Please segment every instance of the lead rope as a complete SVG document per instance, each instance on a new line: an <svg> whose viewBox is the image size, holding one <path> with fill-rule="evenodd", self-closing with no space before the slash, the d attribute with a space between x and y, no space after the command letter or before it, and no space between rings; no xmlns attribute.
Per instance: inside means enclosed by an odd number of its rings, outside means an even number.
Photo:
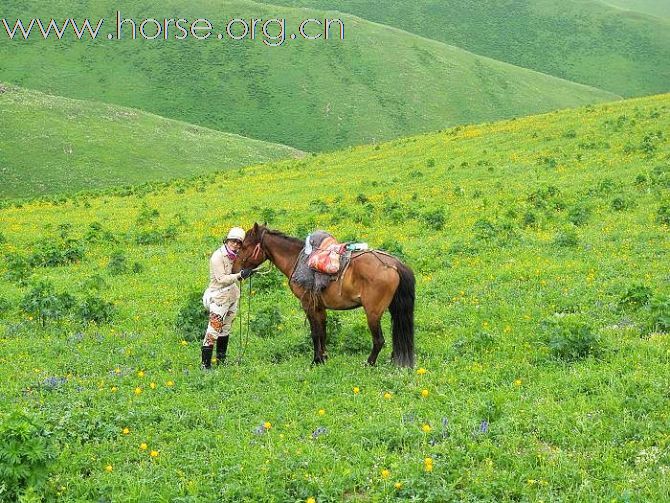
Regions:
<svg viewBox="0 0 670 503"><path fill-rule="evenodd" d="M240 365L249 343L250 333L250 318L252 294L252 288L253 276L248 278L248 289L247 312L247 316L246 333L243 332L243 316L239 316L239 330L240 334L239 338L240 342L240 349L237 360L237 365ZM270 273L270 269L263 271L261 265L260 267L255 268L256 274L263 275ZM243 300L242 298L239 305L242 306ZM242 294L243 288L240 291Z"/></svg>
<svg viewBox="0 0 670 503"><path fill-rule="evenodd" d="M243 357L246 352L248 346L250 329L250 316L251 308L252 286L253 277L249 277L248 285L247 316L247 320L246 333L243 333L242 326L242 316L239 317L239 326L240 334L239 338L240 342L240 349L237 360L237 365L240 365ZM242 302L239 303L242 305Z"/></svg>

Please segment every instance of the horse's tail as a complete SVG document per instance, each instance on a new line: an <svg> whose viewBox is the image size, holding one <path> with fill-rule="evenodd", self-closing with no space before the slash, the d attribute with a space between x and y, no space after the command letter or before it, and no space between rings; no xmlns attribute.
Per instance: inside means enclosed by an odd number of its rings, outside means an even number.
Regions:
<svg viewBox="0 0 670 503"><path fill-rule="evenodd" d="M392 318L392 333L393 359L398 366L407 367L413 367L414 363L414 315L415 293L415 279L414 274L410 268L398 261L396 265L397 270L400 277L400 281L389 306L389 310Z"/></svg>

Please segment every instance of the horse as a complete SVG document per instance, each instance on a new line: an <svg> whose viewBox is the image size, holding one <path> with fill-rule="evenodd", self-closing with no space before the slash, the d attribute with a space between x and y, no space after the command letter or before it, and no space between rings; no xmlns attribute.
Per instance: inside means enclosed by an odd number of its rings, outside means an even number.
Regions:
<svg viewBox="0 0 670 503"><path fill-rule="evenodd" d="M288 279L290 289L301 302L309 323L314 350L313 365L324 363L327 357L326 346L326 310L347 310L363 307L372 337L372 350L366 362L373 367L385 342L381 326L382 315L388 308L392 319L392 359L398 367L414 367L414 325L415 279L413 271L397 258L381 251L373 250L353 252L348 265L337 281L333 281L319 294L312 294L291 279L299 257L303 251L304 241L256 223L247 232L241 248L233 264L233 274L244 268L256 268L267 260L274 264Z"/></svg>

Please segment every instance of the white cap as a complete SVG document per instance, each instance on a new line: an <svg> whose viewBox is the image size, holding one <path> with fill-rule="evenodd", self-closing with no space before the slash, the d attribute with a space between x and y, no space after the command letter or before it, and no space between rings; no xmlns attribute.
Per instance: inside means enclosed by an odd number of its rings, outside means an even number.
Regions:
<svg viewBox="0 0 670 503"><path fill-rule="evenodd" d="M236 240L243 241L245 237L246 233L245 230L240 227L235 227L231 228L227 235L226 240Z"/></svg>

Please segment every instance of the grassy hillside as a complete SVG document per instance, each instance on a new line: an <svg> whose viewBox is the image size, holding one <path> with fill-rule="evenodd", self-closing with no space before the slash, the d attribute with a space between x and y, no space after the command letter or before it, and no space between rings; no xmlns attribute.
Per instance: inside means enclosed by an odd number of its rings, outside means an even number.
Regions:
<svg viewBox="0 0 670 503"><path fill-rule="evenodd" d="M299 151L289 147L246 138L160 117L130 108L52 96L0 84L0 172L2 179L0 198L11 198L68 193L86 189L93 189L186 177L299 155Z"/></svg>
<svg viewBox="0 0 670 503"><path fill-rule="evenodd" d="M215 129L313 151L327 150L359 143L368 143L459 124L486 121L615 99L616 95L479 57L462 50L350 16L345 16L345 41L289 41L281 48L266 47L261 40L235 42L230 40L186 41L107 41L104 36L95 42L56 41L11 41L0 37L0 79L22 86L79 99L91 99L128 106ZM45 8L11 0L3 4L3 17L27 17L110 16L118 7L125 17L207 17L219 27L232 17L288 17L288 33L295 32L299 19L337 17L338 13L268 6L237 0L226 3L226 10L206 0L188 3L149 1L139 7L134 3L87 2L85 7L70 1L51 2Z"/></svg>
<svg viewBox="0 0 670 503"><path fill-rule="evenodd" d="M670 94L485 125L465 127L312 157L231 171L153 191L29 203L0 209L0 314L0 388L2 432L16 431L32 422L30 450L53 445L55 458L41 492L48 499L287 501L393 500L413 498L420 501L474 500L667 501L670 494L667 393L670 388L670 310L667 259L670 249ZM311 342L297 301L276 271L245 286L240 319L246 328L249 303L251 335L241 365L234 365L242 340L236 320L230 365L207 374L198 370L200 337L206 323L197 306L207 280L209 255L231 224L251 225L256 218L300 237L313 228L326 228L343 240L363 240L402 256L417 274L417 371L399 371L387 363L391 351L387 345L376 368L362 366L371 344L361 311L340 313L331 321L328 364L310 369ZM193 332L173 328L179 312L181 328L196 313ZM7 418L16 409L28 416Z"/></svg>
<svg viewBox="0 0 670 503"><path fill-rule="evenodd" d="M469 50L475 53L570 80L590 85L626 96L642 95L669 92L670 86L670 20L653 18L626 11L592 0L570 0L563 2L548 0L525 0L510 2L471 0L430 0L422 2L408 2L401 0L386 1L382 10L374 0L284 0L284 4L332 8L355 14L367 19L393 26Z"/></svg>
<svg viewBox="0 0 670 503"><path fill-rule="evenodd" d="M670 3L664 0L603 0L604 3L628 10L635 11L658 17L670 18Z"/></svg>

